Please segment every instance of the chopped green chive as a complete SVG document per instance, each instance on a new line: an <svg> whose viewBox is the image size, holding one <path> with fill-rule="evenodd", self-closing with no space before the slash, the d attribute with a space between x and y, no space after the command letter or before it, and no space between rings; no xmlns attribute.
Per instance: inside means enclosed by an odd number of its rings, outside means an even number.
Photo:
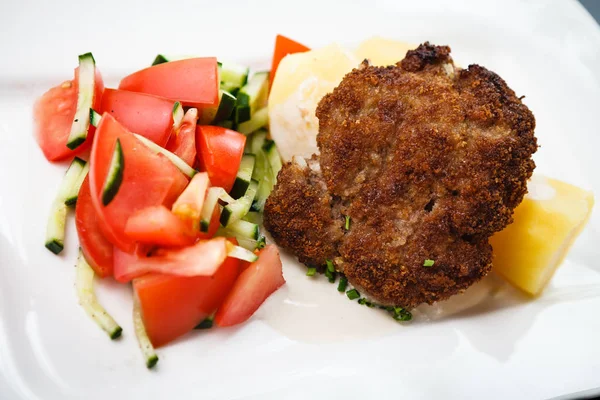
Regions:
<svg viewBox="0 0 600 400"><path fill-rule="evenodd" d="M346 215L345 218L345 230L349 230L350 228L350 222L351 224L350 216Z"/></svg>
<svg viewBox="0 0 600 400"><path fill-rule="evenodd" d="M326 262L327 270L333 273L335 270L333 263L331 260L326 260Z"/></svg>
<svg viewBox="0 0 600 400"><path fill-rule="evenodd" d="M393 310L393 318L397 321L408 321L412 319L412 314L408 311L404 309L401 307L394 307Z"/></svg>
<svg viewBox="0 0 600 400"><path fill-rule="evenodd" d="M434 265L435 261L430 259L426 259L424 262L423 266L426 267L432 267Z"/></svg>
<svg viewBox="0 0 600 400"><path fill-rule="evenodd" d="M328 267L325 271L325 275L328 279L330 283L334 283L336 279L337 275L336 272L331 272L331 271Z"/></svg>
<svg viewBox="0 0 600 400"><path fill-rule="evenodd" d="M363 305L365 305L367 301L366 298L362 297L364 298L360 298L358 301L358 304Z"/></svg>
<svg viewBox="0 0 600 400"><path fill-rule="evenodd" d="M316 273L316 268L312 267L309 267L306 274L308 276L314 276Z"/></svg>
<svg viewBox="0 0 600 400"><path fill-rule="evenodd" d="M347 296L350 300L354 300L360 297L360 296L359 292L355 289L352 289L346 292Z"/></svg>
<svg viewBox="0 0 600 400"><path fill-rule="evenodd" d="M195 327L195 329L207 329L212 328L213 324L213 318L212 316L206 318Z"/></svg>
<svg viewBox="0 0 600 400"><path fill-rule="evenodd" d="M340 278L340 279L337 290L340 292L344 292L346 289L348 281L346 277L342 275Z"/></svg>

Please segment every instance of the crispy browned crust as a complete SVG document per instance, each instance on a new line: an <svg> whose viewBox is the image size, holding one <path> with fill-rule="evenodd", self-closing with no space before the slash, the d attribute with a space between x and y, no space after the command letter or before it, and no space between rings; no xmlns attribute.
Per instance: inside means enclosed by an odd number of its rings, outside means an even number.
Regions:
<svg viewBox="0 0 600 400"><path fill-rule="evenodd" d="M338 243L329 243L326 236L320 237L328 255L340 251L336 266L345 273L350 282L379 303L413 307L423 302L432 303L460 292L485 275L491 268L492 251L487 238L511 222L513 209L520 203L526 191L526 184L535 166L531 157L538 147L534 136L535 120L530 111L498 75L478 65L472 65L466 70L454 69L448 46L437 47L426 43L408 53L397 66L372 67L365 64L349 73L335 90L322 99L317 110L320 125L318 139L322 176L328 191L317 195L336 199L352 220L352 227ZM329 221L318 217L313 210L314 204L325 205L314 200L296 203L295 190L288 177L287 165L265 212L266 225L276 229L277 240L300 256L317 253L302 232L322 231ZM283 221L272 222L270 207L277 207L277 217L290 223L282 230ZM423 267L424 259L435 259L434 267ZM290 209L302 211L289 217ZM301 232L296 229L297 224L303 224ZM322 210L318 215L331 215Z"/></svg>
<svg viewBox="0 0 600 400"><path fill-rule="evenodd" d="M328 259L332 259L338 254L337 249L338 242L343 237L342 224L342 218L339 213L334 217L333 202L322 179L321 174L308 167L304 168L293 162L288 162L282 169L278 176L277 185L267 200L264 211L264 225L278 244L297 255L300 261L311 266L321 266ZM315 156L308 162L319 166Z"/></svg>

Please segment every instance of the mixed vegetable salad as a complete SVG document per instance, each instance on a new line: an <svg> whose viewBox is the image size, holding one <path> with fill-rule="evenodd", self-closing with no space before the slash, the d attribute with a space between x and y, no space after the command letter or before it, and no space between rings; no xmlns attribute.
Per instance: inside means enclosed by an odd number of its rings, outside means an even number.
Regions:
<svg viewBox="0 0 600 400"><path fill-rule="evenodd" d="M99 303L94 293L93 282L95 276L132 284L134 299L134 327L147 367L153 367L158 360L154 350L195 328L236 325L249 319L268 296L285 283L278 249L261 235L262 209L282 166L275 143L269 138L266 106L270 81L281 58L290 53L307 49L283 37L277 37L272 72L252 72L245 66L220 62L214 57L174 59L164 55L157 56L152 65L123 78L116 89L105 87L92 53L81 54L74 78L50 89L35 105L36 139L48 161L72 160L53 203L47 227L45 246L57 255L63 250L68 210L73 208L80 246L76 277L77 294L83 308L112 339L119 337L123 330Z"/></svg>

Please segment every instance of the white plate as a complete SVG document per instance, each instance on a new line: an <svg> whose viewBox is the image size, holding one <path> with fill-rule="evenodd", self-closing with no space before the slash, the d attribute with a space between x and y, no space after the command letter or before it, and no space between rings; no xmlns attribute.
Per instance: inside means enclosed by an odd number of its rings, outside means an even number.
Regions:
<svg viewBox="0 0 600 400"><path fill-rule="evenodd" d="M400 327L345 299L323 280L312 286L296 263L286 263L287 288L271 298L252 321L237 328L196 332L160 350L161 359L157 371L146 371L133 337L130 319L131 301L127 288L102 282L99 296L125 329L123 339L111 343L77 306L74 290L75 232L71 225L66 255L55 258L42 245L48 209L65 166L47 164L32 138L31 103L47 88L69 77L78 54L92 50L109 84L129 72L147 65L157 52L215 55L223 58L267 65L276 32L284 33L314 47L330 42L355 43L374 34L416 42L427 40L452 46L455 59L461 64L480 63L499 73L519 95L524 94L537 119L536 133L542 146L535 157L539 172L600 192L600 176L598 167L600 92L600 29L576 1L478 2L473 3L437 2L358 1L344 6L317 0L289 3L281 1L224 2L112 1L5 1L0 4L0 233L0 399L237 398L257 399L356 398L454 398L541 399L600 387L600 263L600 217L597 210L542 298L530 302L503 288L495 299L452 318ZM269 313L289 321L282 330L310 329L309 343L292 339L264 322ZM315 296L300 313L293 297L300 289Z"/></svg>

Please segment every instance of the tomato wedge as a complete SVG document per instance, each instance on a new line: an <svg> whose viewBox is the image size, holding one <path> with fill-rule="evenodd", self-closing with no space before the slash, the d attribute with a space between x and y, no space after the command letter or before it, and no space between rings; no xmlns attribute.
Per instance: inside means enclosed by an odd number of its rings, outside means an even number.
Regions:
<svg viewBox="0 0 600 400"><path fill-rule="evenodd" d="M66 81L46 92L36 103L34 109L34 117L36 128L36 140L46 158L50 161L64 160L82 152L89 148L95 130L94 126L89 127L88 137L84 143L74 150L69 149L66 145L77 108L78 84L78 67L73 80ZM99 106L104 88L104 84L100 72L96 68L94 99L93 103L95 108Z"/></svg>
<svg viewBox="0 0 600 400"><path fill-rule="evenodd" d="M230 245L224 237L216 237L210 240L200 241L191 246L173 250L161 249L157 250L153 256L149 257L122 252L115 249L114 258L114 277L120 282L127 282L131 279L153 272L182 276L212 276L227 257L228 249Z"/></svg>
<svg viewBox="0 0 600 400"><path fill-rule="evenodd" d="M267 245L259 254L259 259L243 271L235 282L234 286L217 312L215 316L215 323L222 327L235 325L244 322L249 319L265 300L275 291L285 283L285 280L282 273L282 265L278 248L274 245Z"/></svg>
<svg viewBox="0 0 600 400"><path fill-rule="evenodd" d="M161 246L176 247L180 247L190 245L195 242L195 237L188 224L179 218L165 207L161 205L150 207L136 211L127 221L125 228L125 233L132 239L141 243Z"/></svg>
<svg viewBox="0 0 600 400"><path fill-rule="evenodd" d="M195 133L198 116L198 110L195 108L191 108L186 112L181 125L179 129L173 133L166 147L167 149L178 156L188 164L193 167L196 157Z"/></svg>
<svg viewBox="0 0 600 400"><path fill-rule="evenodd" d="M113 271L113 245L105 238L100 229L97 214L92 202L89 183L89 177L86 177L81 186L78 196L76 205L75 216L76 227L80 244L85 258L98 276L103 277L112 275Z"/></svg>
<svg viewBox="0 0 600 400"><path fill-rule="evenodd" d="M274 51L273 55L271 71L270 76L271 83L273 82L278 66L282 59L287 55L301 52L305 52L311 49L293 40L282 35L277 35L276 38Z"/></svg>
<svg viewBox="0 0 600 400"><path fill-rule="evenodd" d="M201 276L195 277L183 277L161 274L149 274L134 280L133 285L135 293L139 300L144 324L147 333L153 345L159 347L181 336L190 331L218 308L233 285L239 273L239 263L237 259L227 258L212 277Z"/></svg>
<svg viewBox="0 0 600 400"><path fill-rule="evenodd" d="M106 89L103 94L100 109L98 110L101 114L105 112L110 114L127 129L131 132L139 134L151 140L162 147L166 145L171 135L173 124L173 119L172 114L174 102L170 100L159 97L146 94L114 89Z"/></svg>
<svg viewBox="0 0 600 400"><path fill-rule="evenodd" d="M240 164L244 151L246 138L243 134L222 127L201 125L196 128L196 148L198 156L202 169L208 173L210 181L213 186L221 187L229 192L233 186Z"/></svg>
<svg viewBox="0 0 600 400"><path fill-rule="evenodd" d="M174 101L181 101L184 106L201 108L206 107L214 107L218 105L219 97L218 98L219 83L217 67L217 61L215 57L194 58L169 62L149 67L134 73L122 79L119 85L119 89L145 93L167 98Z"/></svg>
<svg viewBox="0 0 600 400"><path fill-rule="evenodd" d="M102 117L95 136L91 153L89 177L93 203L98 216L99 225L106 238L116 246L127 252L132 252L135 242L125 232L125 225L130 215L138 210L172 201L179 195L175 190L183 189L183 181L187 182L185 176L164 156L155 154L144 145L120 124L109 113L104 113ZM111 161L115 144L119 138L124 156L124 167L123 178L117 193L114 198L107 206L103 205L101 200L103 187Z"/></svg>

